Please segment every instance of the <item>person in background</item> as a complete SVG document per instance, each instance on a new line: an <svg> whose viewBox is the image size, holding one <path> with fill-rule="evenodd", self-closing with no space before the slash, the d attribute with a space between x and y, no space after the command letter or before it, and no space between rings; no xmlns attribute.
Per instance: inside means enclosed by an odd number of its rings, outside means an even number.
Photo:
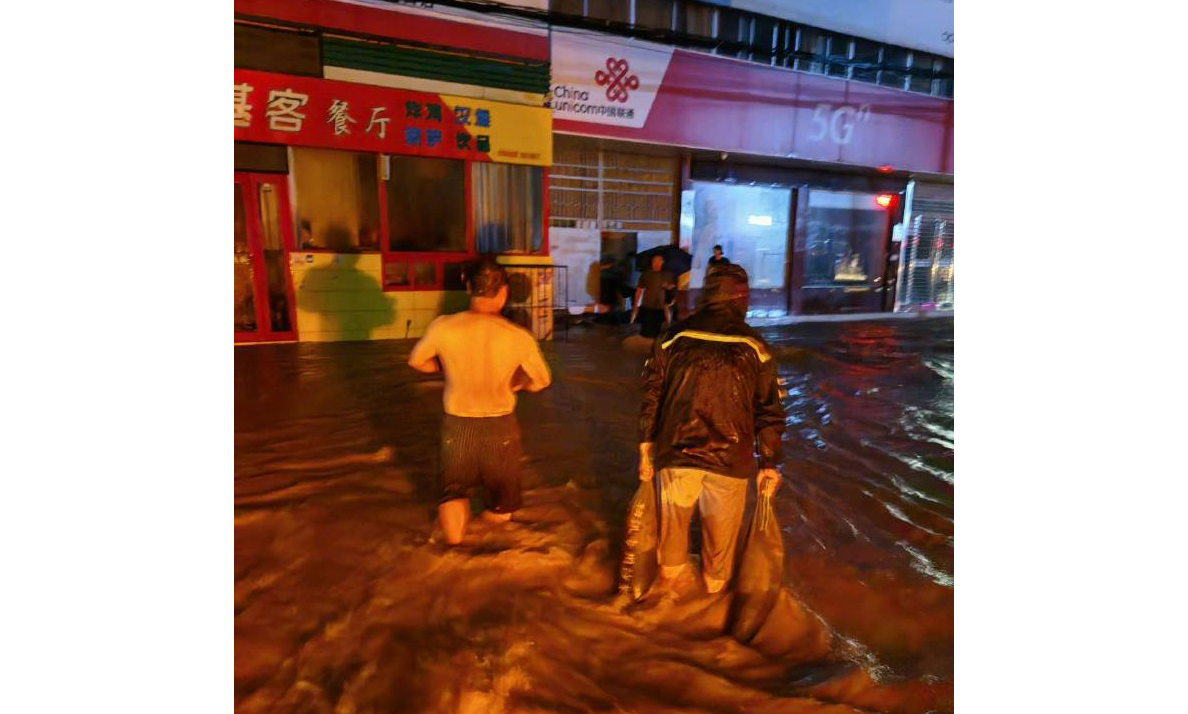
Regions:
<svg viewBox="0 0 1188 714"><path fill-rule="evenodd" d="M728 258L725 257L723 253L723 249L721 245L715 245L713 248L713 255L708 261L707 274L720 267L731 264Z"/></svg>
<svg viewBox="0 0 1188 714"><path fill-rule="evenodd" d="M662 256L656 255L652 257L650 269L641 275L636 291L630 323L636 322L637 317L641 318L641 336L652 339L658 336L667 314L667 291L675 289L675 282L673 276L663 269L664 260Z"/></svg>
<svg viewBox="0 0 1188 714"><path fill-rule="evenodd" d="M637 276L637 272L635 268L636 253L633 251L627 253L623 260L619 264L619 268L621 272L619 287L619 295L623 300L624 309L626 310L628 301L633 301ZM624 312L623 317L627 317L626 312Z"/></svg>
<svg viewBox="0 0 1188 714"><path fill-rule="evenodd" d="M437 317L410 353L408 364L422 373L444 372L445 382L441 450L443 488L438 509L439 520L447 542L454 546L462 541L470 513L469 498L479 485L485 487L493 502L484 517L491 522L507 522L521 505L521 432L514 413L517 390L540 391L549 386L551 375L533 335L499 315L507 299L508 281L506 270L492 259L484 258L466 273L466 283L471 305L465 312Z"/></svg>
<svg viewBox="0 0 1188 714"><path fill-rule="evenodd" d="M617 273L616 264L612 256L603 255L599 263L599 298L596 313L613 313L618 301L618 297L616 293Z"/></svg>
<svg viewBox="0 0 1188 714"><path fill-rule="evenodd" d="M676 583L687 567L689 530L694 509L700 509L702 533L701 565L706 591L716 594L730 581L749 480L753 476L760 492L772 495L778 487L785 417L778 386L776 365L762 337L744 321L749 300L748 275L740 266L728 265L715 269L707 278L695 313L665 330L655 343L644 372L644 394L639 425L639 479L648 480L660 473L661 515L658 558L661 571L649 600L672 600L678 593Z"/></svg>

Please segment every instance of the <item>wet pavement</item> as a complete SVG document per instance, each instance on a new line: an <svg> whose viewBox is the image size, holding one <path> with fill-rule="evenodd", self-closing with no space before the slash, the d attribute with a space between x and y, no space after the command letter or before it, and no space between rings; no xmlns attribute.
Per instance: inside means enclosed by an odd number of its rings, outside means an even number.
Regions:
<svg viewBox="0 0 1188 714"><path fill-rule="evenodd" d="M525 438L525 506L511 525L474 524L463 545L451 550L430 541L437 480L437 438L441 415L441 381L405 367L412 340L240 347L236 349L235 610L237 712L852 712L947 712L953 709L953 362L951 317L922 320L820 323L761 328L778 361L788 415L783 486L774 503L783 535L788 593L808 612L805 637L771 657L723 635L727 593L667 619L626 611L615 582L627 507L637 485L635 431L643 356L607 326L573 328L569 341L543 345L555 382L545 393L521 395L518 412Z"/></svg>

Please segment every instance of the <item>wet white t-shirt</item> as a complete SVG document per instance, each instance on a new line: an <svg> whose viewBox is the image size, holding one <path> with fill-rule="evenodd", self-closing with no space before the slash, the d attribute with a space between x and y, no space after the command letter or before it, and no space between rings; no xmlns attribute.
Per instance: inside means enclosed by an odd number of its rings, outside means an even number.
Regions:
<svg viewBox="0 0 1188 714"><path fill-rule="evenodd" d="M438 357L445 373L444 409L447 414L464 417L492 417L510 414L515 410L516 399L511 380L521 368L531 383L524 388L535 390L546 388L552 380L536 340L529 332L500 316L467 311L458 314L441 316L433 321L420 341L414 346L409 358L409 364L421 364L433 357Z"/></svg>

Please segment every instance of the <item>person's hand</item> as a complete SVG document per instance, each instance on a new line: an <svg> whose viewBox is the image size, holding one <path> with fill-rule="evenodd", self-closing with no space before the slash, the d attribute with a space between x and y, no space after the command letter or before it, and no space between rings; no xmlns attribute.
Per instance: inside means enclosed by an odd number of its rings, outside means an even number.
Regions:
<svg viewBox="0 0 1188 714"><path fill-rule="evenodd" d="M654 469L652 461L651 448L651 444L645 443L640 445L639 478L642 481L648 481L652 479L654 475Z"/></svg>
<svg viewBox="0 0 1188 714"><path fill-rule="evenodd" d="M756 480L757 489L760 494L768 496L773 496L778 489L781 483L780 475L776 469L772 468L760 469L757 475Z"/></svg>

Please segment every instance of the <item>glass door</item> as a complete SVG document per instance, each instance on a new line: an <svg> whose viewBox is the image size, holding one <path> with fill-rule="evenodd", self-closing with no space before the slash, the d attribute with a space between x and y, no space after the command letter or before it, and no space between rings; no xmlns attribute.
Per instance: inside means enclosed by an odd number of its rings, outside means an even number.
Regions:
<svg viewBox="0 0 1188 714"><path fill-rule="evenodd" d="M281 175L236 173L235 178L235 250L234 262L235 342L295 341L296 335L292 284L289 269L289 251L292 245L291 227L285 218L288 214L288 203L285 179Z"/></svg>
<svg viewBox="0 0 1188 714"><path fill-rule="evenodd" d="M812 189L808 191L803 237L796 250L803 261L797 274L795 302L800 313L877 312L884 310L887 251L891 230L891 212L877 204L876 194Z"/></svg>

